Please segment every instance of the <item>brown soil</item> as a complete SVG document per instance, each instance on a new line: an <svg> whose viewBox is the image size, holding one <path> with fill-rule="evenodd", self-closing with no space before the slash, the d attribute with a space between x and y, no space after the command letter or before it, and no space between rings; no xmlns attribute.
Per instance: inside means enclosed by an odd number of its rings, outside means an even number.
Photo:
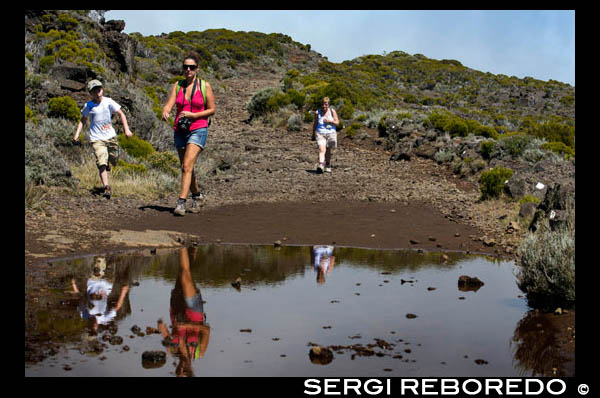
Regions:
<svg viewBox="0 0 600 398"><path fill-rule="evenodd" d="M501 256L513 256L524 231L507 231L508 222L518 220L518 207L515 203L499 200L480 202L476 183L459 179L430 160L414 158L410 161L391 162L375 131L369 131L369 138L350 140L340 133L338 139L339 148L334 153L332 173L317 175L314 171L317 161L317 145L310 140L311 125L305 123L301 132L290 132L279 126L265 127L257 122L243 123L249 117L244 107L253 93L264 87L277 85L279 80L271 75L251 81L230 79L215 85L217 112L210 129L205 156L226 159L232 167L219 171L205 182L206 202L200 213L176 217L172 213L177 193L165 199L146 202L121 196L116 192L110 201L81 189L75 193L62 189L49 189L46 198L48 204L43 211L27 211L25 217L25 257L26 273L39 271L52 259L138 248L212 242L272 244L279 239L282 244L299 245L333 243L337 245L374 248L417 249L440 251L466 251Z"/></svg>

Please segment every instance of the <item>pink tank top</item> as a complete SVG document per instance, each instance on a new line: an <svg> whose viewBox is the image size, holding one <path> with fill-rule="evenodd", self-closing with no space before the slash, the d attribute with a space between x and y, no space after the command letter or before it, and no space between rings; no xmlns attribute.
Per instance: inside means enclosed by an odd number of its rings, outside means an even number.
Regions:
<svg viewBox="0 0 600 398"><path fill-rule="evenodd" d="M177 113L174 124L174 129L176 129L177 124L179 117L181 111L187 111L197 113L205 110L205 105L203 101L202 93L200 87L200 82L198 79L195 84L197 85L191 105L186 99L184 104L184 98L185 90L182 88L176 98ZM199 119L193 120L190 127L190 131L202 128L208 128L208 123L207 119Z"/></svg>

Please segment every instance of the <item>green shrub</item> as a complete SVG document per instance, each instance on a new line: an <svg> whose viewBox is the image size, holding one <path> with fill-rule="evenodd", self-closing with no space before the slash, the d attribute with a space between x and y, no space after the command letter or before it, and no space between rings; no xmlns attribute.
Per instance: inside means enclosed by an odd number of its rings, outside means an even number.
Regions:
<svg viewBox="0 0 600 398"><path fill-rule="evenodd" d="M31 120L32 122L37 123L37 120L35 116L33 111L26 105L25 106L25 123L26 123Z"/></svg>
<svg viewBox="0 0 600 398"><path fill-rule="evenodd" d="M495 141L482 141L480 145L480 152L483 158L486 159L490 159L493 150L495 145L496 145Z"/></svg>
<svg viewBox="0 0 600 398"><path fill-rule="evenodd" d="M137 159L144 159L153 154L155 150L150 143L134 135L128 139L124 134L118 134L117 137L119 145L126 153L132 156Z"/></svg>
<svg viewBox="0 0 600 398"><path fill-rule="evenodd" d="M252 117L260 116L270 112L270 108L267 104L270 98L281 92L278 88L265 88L254 95L251 99L247 105L247 110Z"/></svg>
<svg viewBox="0 0 600 398"><path fill-rule="evenodd" d="M48 55L50 56L45 56L41 58L39 62L40 70L41 73L47 73L54 64L55 62L55 57L52 55Z"/></svg>
<svg viewBox="0 0 600 398"><path fill-rule="evenodd" d="M304 115L303 119L304 123L313 123L314 121L315 113L311 111L306 111L305 113L304 111Z"/></svg>
<svg viewBox="0 0 600 398"><path fill-rule="evenodd" d="M164 152L154 152L149 155L146 160L152 169L156 169L168 174L175 176L179 175L180 166L180 162L178 156L171 152L166 151Z"/></svg>
<svg viewBox="0 0 600 398"><path fill-rule="evenodd" d="M339 112L339 118L347 120L352 119L354 112L354 107L350 101L345 101L345 103L340 107Z"/></svg>
<svg viewBox="0 0 600 398"><path fill-rule="evenodd" d="M575 150L567 146L562 142L550 142L542 144L540 148L545 150L549 150L558 154L563 155L570 157L575 156Z"/></svg>
<svg viewBox="0 0 600 398"><path fill-rule="evenodd" d="M72 98L68 96L61 97L51 98L48 103L48 115L52 117L60 117L64 118L78 122L81 117L81 113L79 108L76 102Z"/></svg>
<svg viewBox="0 0 600 398"><path fill-rule="evenodd" d="M502 167L497 167L481 173L479 180L481 194L481 199L485 200L492 197L499 197L503 189L505 181L507 181L513 174L513 170Z"/></svg>
<svg viewBox="0 0 600 398"><path fill-rule="evenodd" d="M540 201L540 199L532 195L527 195L525 196L519 200L519 204L522 205L526 203L533 203L538 204Z"/></svg>
<svg viewBox="0 0 600 398"><path fill-rule="evenodd" d="M506 155L515 158L522 156L526 149L530 148L535 138L532 136L520 133L514 134L508 133L500 138L494 147L492 157L498 157L502 158Z"/></svg>
<svg viewBox="0 0 600 398"><path fill-rule="evenodd" d="M359 115L356 119L356 121L361 122L363 122L367 120L367 116L366 114L363 114Z"/></svg>
<svg viewBox="0 0 600 398"><path fill-rule="evenodd" d="M299 109L301 109L304 105L305 101L305 97L303 94L298 91L294 89L289 89L285 92L290 102L291 103L295 105Z"/></svg>
<svg viewBox="0 0 600 398"><path fill-rule="evenodd" d="M527 133L533 136L546 139L549 142L561 142L570 147L575 148L575 129L574 127L556 122L547 122L542 124L533 123L533 125L526 130Z"/></svg>
<svg viewBox="0 0 600 398"><path fill-rule="evenodd" d="M267 99L266 104L266 108L267 112L273 112L277 110L282 107L288 106L291 102L290 97L284 93L280 91L275 93L269 98Z"/></svg>
<svg viewBox="0 0 600 398"><path fill-rule="evenodd" d="M521 243L518 250L519 258L518 266L517 283L520 289L527 294L528 302L531 307L554 310L557 306L570 308L575 302L575 235L574 206L569 205L567 211L568 215L566 226L553 231L546 224L544 228L540 228L534 233L528 233Z"/></svg>
<svg viewBox="0 0 600 398"><path fill-rule="evenodd" d="M144 165L129 163L125 162L123 159L119 159L116 166L114 167L114 171L115 175L122 173L133 175L138 175L147 173L147 169Z"/></svg>
<svg viewBox="0 0 600 398"><path fill-rule="evenodd" d="M350 138L354 137L362 128L362 125L359 123L352 123L351 125L346 128L346 136Z"/></svg>

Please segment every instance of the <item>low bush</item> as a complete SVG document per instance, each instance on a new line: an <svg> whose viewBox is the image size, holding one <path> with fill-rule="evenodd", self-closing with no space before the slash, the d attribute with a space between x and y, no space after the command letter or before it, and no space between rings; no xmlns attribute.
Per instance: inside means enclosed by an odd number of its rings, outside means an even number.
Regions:
<svg viewBox="0 0 600 398"><path fill-rule="evenodd" d="M352 119L354 112L355 109L351 102L347 101L345 101L345 103L340 107L339 112L339 118L346 120Z"/></svg>
<svg viewBox="0 0 600 398"><path fill-rule="evenodd" d="M123 159L119 159L116 166L115 166L113 171L115 176L117 176L122 173L136 175L144 174L147 172L147 168L143 165L130 163L125 162Z"/></svg>
<svg viewBox="0 0 600 398"><path fill-rule="evenodd" d="M481 199L484 200L494 197L499 197L503 189L505 183L513 174L513 170L502 167L497 167L481 173L479 180L481 194Z"/></svg>
<svg viewBox="0 0 600 398"><path fill-rule="evenodd" d="M435 153L434 156L434 160L441 164L441 163L445 163L450 162L455 158L455 154L450 150L445 149L441 149L441 150Z"/></svg>
<svg viewBox="0 0 600 398"><path fill-rule="evenodd" d="M483 158L486 159L490 159L495 145L495 141L482 141L480 145L480 152Z"/></svg>
<svg viewBox="0 0 600 398"><path fill-rule="evenodd" d="M25 123L29 122L27 121L32 121L33 123L37 123L37 120L35 116L33 111L26 105L25 106Z"/></svg>
<svg viewBox="0 0 600 398"><path fill-rule="evenodd" d="M350 126L346 127L346 136L350 138L352 138L361 130L362 126L360 123L352 123Z"/></svg>
<svg viewBox="0 0 600 398"><path fill-rule="evenodd" d="M565 156L568 158L575 156L575 152L573 148L569 147L562 142L549 142L541 145L540 148L544 150L548 150L558 154L561 155Z"/></svg>
<svg viewBox="0 0 600 398"><path fill-rule="evenodd" d="M523 155L524 152L532 146L535 137L521 133L512 134L510 133L501 137L497 142L490 157L503 159L508 157L517 158Z"/></svg>
<svg viewBox="0 0 600 398"><path fill-rule="evenodd" d="M260 116L270 112L268 102L272 97L281 92L281 90L277 88L265 88L254 95L250 100L246 107L251 117Z"/></svg>
<svg viewBox="0 0 600 398"><path fill-rule="evenodd" d="M527 294L528 304L533 307L552 310L559 306L568 308L573 306L575 302L575 238L574 207L569 207L566 226L553 232L546 224L545 228L540 228L534 233L528 233L522 242L518 250L519 258L517 279L519 288Z"/></svg>
<svg viewBox="0 0 600 398"><path fill-rule="evenodd" d="M302 126L302 116L298 114L292 114L287 120L287 124L286 126L288 131L300 131Z"/></svg>
<svg viewBox="0 0 600 398"><path fill-rule="evenodd" d="M134 135L128 138L123 134L118 134L117 139L120 147L128 154L132 156L137 159L144 159L146 158L155 152L155 150L150 143Z"/></svg>
<svg viewBox="0 0 600 398"><path fill-rule="evenodd" d="M78 122L81 118L81 112L76 102L71 97L67 96L51 98L48 103L48 115L52 117L60 117L64 118Z"/></svg>
<svg viewBox="0 0 600 398"><path fill-rule="evenodd" d="M524 197L519 200L519 204L522 205L526 203L533 203L538 204L540 201L540 199L532 195L525 195Z"/></svg>
<svg viewBox="0 0 600 398"><path fill-rule="evenodd" d="M162 171L163 172L175 176L179 175L180 166L180 162L178 156L174 153L167 151L162 152L154 152L149 155L146 160L151 168Z"/></svg>

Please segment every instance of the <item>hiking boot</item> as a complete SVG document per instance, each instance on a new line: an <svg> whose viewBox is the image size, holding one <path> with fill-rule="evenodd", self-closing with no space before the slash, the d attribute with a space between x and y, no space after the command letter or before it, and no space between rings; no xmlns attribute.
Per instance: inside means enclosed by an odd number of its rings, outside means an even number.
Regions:
<svg viewBox="0 0 600 398"><path fill-rule="evenodd" d="M324 166L321 164L320 163L317 167L316 172L318 174L322 174L324 171Z"/></svg>
<svg viewBox="0 0 600 398"><path fill-rule="evenodd" d="M191 213L197 213L199 212L201 207L202 207L204 196L201 194L199 194L195 196L192 196L192 202L191 207L187 210Z"/></svg>
<svg viewBox="0 0 600 398"><path fill-rule="evenodd" d="M104 192L102 196L106 198L106 199L110 199L111 197L111 187L108 185L104 187Z"/></svg>
<svg viewBox="0 0 600 398"><path fill-rule="evenodd" d="M185 212L185 200L179 199L174 210L174 214L177 216L184 216Z"/></svg>

